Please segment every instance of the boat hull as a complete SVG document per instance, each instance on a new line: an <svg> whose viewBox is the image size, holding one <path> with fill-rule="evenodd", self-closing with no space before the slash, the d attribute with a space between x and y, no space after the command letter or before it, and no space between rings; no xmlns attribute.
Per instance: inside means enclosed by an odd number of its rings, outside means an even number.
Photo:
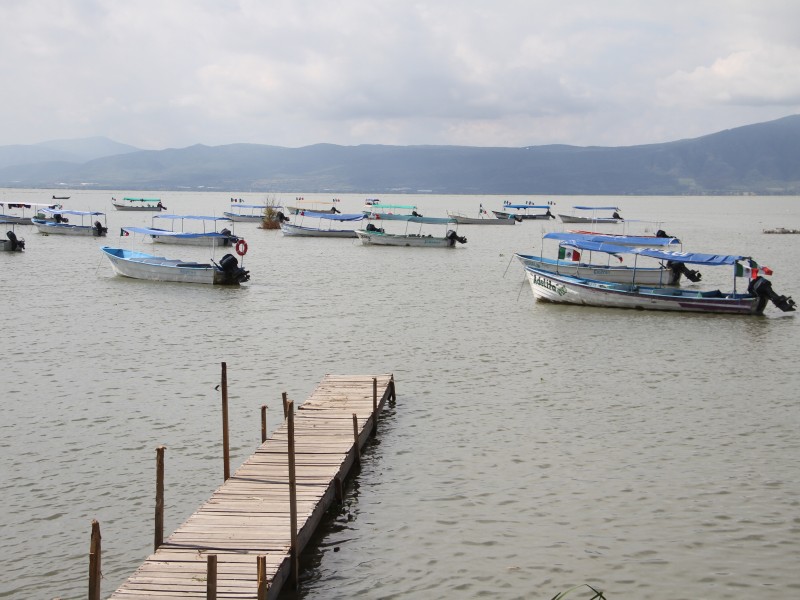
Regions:
<svg viewBox="0 0 800 600"><path fill-rule="evenodd" d="M158 243L176 245L192 246L211 247L229 247L234 245L238 239L237 237L227 236L201 236L183 237L179 235L151 235L152 243Z"/></svg>
<svg viewBox="0 0 800 600"><path fill-rule="evenodd" d="M261 214L248 215L226 212L222 214L227 217L230 221L237 222L255 222L259 223L263 221L265 217Z"/></svg>
<svg viewBox="0 0 800 600"><path fill-rule="evenodd" d="M105 229L99 230L93 226L79 225L74 225L66 223L59 223L52 221L42 221L34 218L33 223L41 233L78 236L97 237L104 237L107 233Z"/></svg>
<svg viewBox="0 0 800 600"><path fill-rule="evenodd" d="M674 287L648 288L637 285L633 285L594 281L554 274L548 271L527 267L526 275L536 300L564 304L663 311L719 313L739 315L761 315L768 300L743 294L723 294L718 291L701 292Z"/></svg>
<svg viewBox="0 0 800 600"><path fill-rule="evenodd" d="M598 265L561 260L557 260L531 255L518 254L514 254L524 267L531 267L561 275L617 283L635 283L641 285L669 286L678 284L680 280L680 274L666 267L654 267L638 268Z"/></svg>
<svg viewBox="0 0 800 600"><path fill-rule="evenodd" d="M583 217L571 215L567 215L559 214L558 216L562 223L602 223L617 224L623 222L623 220L609 217L603 218L599 217L595 218L589 217Z"/></svg>
<svg viewBox="0 0 800 600"><path fill-rule="evenodd" d="M508 213L510 212L499 211L493 210L492 212L498 220L512 219L529 220L548 220L554 217L546 213L540 214Z"/></svg>
<svg viewBox="0 0 800 600"><path fill-rule="evenodd" d="M156 206L147 206L125 205L118 204L112 202L112 204L116 210L122 211L141 212L159 212L163 209Z"/></svg>
<svg viewBox="0 0 800 600"><path fill-rule="evenodd" d="M14 215L0 214L0 221L7 224L18 224L29 225L33 223L31 217L27 217Z"/></svg>
<svg viewBox="0 0 800 600"><path fill-rule="evenodd" d="M439 237L416 235L408 235L390 234L361 230L356 230L355 233L363 245L390 246L413 247L440 248L451 248L455 246L455 241L445 237Z"/></svg>
<svg viewBox="0 0 800 600"><path fill-rule="evenodd" d="M309 237L355 238L357 237L355 230L322 229L318 228L305 227L285 222L281 224L281 231L286 236Z"/></svg>
<svg viewBox="0 0 800 600"><path fill-rule="evenodd" d="M186 283L220 285L238 285L239 281L231 281L229 275L219 267L212 264L187 262L158 256L116 248L103 247L101 249L110 262L115 274L129 278L162 282Z"/></svg>
<svg viewBox="0 0 800 600"><path fill-rule="evenodd" d="M513 225L518 221L512 216L492 218L468 217L463 215L452 213L448 213L448 216L452 217L458 224L475 225Z"/></svg>

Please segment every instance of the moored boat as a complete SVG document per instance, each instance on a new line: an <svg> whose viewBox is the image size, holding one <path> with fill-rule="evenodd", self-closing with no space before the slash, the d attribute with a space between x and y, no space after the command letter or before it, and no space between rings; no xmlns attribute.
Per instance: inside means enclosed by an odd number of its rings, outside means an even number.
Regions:
<svg viewBox="0 0 800 600"><path fill-rule="evenodd" d="M208 284L219 285L238 285L249 280L249 272L239 265L237 259L231 254L225 254L219 262L200 263L167 258L125 249L103 246L101 250L110 262L115 273L126 277L151 281Z"/></svg>
<svg viewBox="0 0 800 600"><path fill-rule="evenodd" d="M407 216L403 219L395 219L406 221L406 231L401 234L386 233L383 227L377 227L370 222L364 230L356 230L356 234L363 245L418 247L441 248L452 248L458 243L465 244L467 241L466 237L460 236L456 233L457 222L451 218L420 217ZM445 235L440 237L422 233L422 225L443 225L447 227ZM420 224L418 233L408 233L409 224ZM452 225L453 229L449 229Z"/></svg>
<svg viewBox="0 0 800 600"><path fill-rule="evenodd" d="M283 207L266 204L253 204L231 203L229 210L222 213L229 220L235 222L253 222L260 223L271 216L267 214L268 207L274 211L278 211Z"/></svg>
<svg viewBox="0 0 800 600"><path fill-rule="evenodd" d="M0 210L4 211L0 216L0 221L8 223L31 225L33 218L40 218L48 221L48 217L41 213L43 208L58 209L62 208L62 205L55 203L8 203L0 203Z"/></svg>
<svg viewBox="0 0 800 600"><path fill-rule="evenodd" d="M458 224L477 225L514 225L519 219L513 216L509 215L505 217L490 217L488 213L481 204L479 208L479 217L470 217L461 213L448 211L448 216L455 220Z"/></svg>
<svg viewBox="0 0 800 600"><path fill-rule="evenodd" d="M723 292L718 289L701 290L697 289L663 286L645 286L634 283L616 283L562 274L526 265L526 275L535 299L556 303L604 307L630 308L648 310L718 313L741 315L761 315L769 301L783 311L795 311L795 303L791 297L779 295L773 291L771 282L760 274L771 274L771 270L759 266L749 257L737 255L724 255L676 252L644 248L637 248L590 242L578 242L577 246L585 249L592 248L596 251L615 253L630 253L672 262L710 266L728 265L734 267L734 283L732 292ZM736 292L736 276L750 276L746 292Z"/></svg>
<svg viewBox="0 0 800 600"><path fill-rule="evenodd" d="M294 216L294 223L282 220L280 224L282 232L285 236L316 237L357 238L356 232L353 228L344 229L332 227L334 223L351 223L361 221L366 217L362 214L336 214L325 212L303 211ZM305 219L317 219L318 227L304 225ZM327 225L323 226L324 221Z"/></svg>
<svg viewBox="0 0 800 600"><path fill-rule="evenodd" d="M514 204L505 204L502 210L493 210L492 213L499 219L515 218L519 220L547 220L556 218L551 212L551 205ZM537 211L539 212L528 212L529 210ZM543 210L546 212L541 212Z"/></svg>
<svg viewBox="0 0 800 600"><path fill-rule="evenodd" d="M619 213L620 208L612 206L574 206L572 208L585 214L571 214L573 215L559 214L558 216L562 223L606 223L615 224L623 222L624 220ZM611 216L598 216L598 211L606 212L611 211Z"/></svg>
<svg viewBox="0 0 800 600"><path fill-rule="evenodd" d="M22 252L25 248L25 240L17 236L14 227L17 223L1 220L0 221L0 225L4 225L12 227L6 232L6 239L0 238L0 251L17 251Z"/></svg>
<svg viewBox="0 0 800 600"><path fill-rule="evenodd" d="M217 231L216 224L220 222L228 222L227 217L220 217L196 215L170 215L156 215L152 219L169 219L173 222L178 221L180 225L180 231L151 227L122 227L122 232L137 233L150 236L154 243L161 243L183 245L206 246L233 246L241 239L226 228ZM185 223L201 223L203 231L184 231ZM209 230L208 223L212 223L215 227Z"/></svg>
<svg viewBox="0 0 800 600"><path fill-rule="evenodd" d="M41 212L52 217L52 220L46 219L32 218L32 223L41 233L80 236L88 236L99 237L106 236L108 228L105 224L105 213L97 211L84 211L44 208ZM81 220L81 225L71 223L65 218L68 216L80 216ZM86 224L86 219L90 220L94 217L103 217L103 222L96 220L90 225Z"/></svg>
<svg viewBox="0 0 800 600"><path fill-rule="evenodd" d="M125 197L120 200L112 197L111 201L116 210L125 211L152 212L159 212L167 209L158 198L147 198Z"/></svg>

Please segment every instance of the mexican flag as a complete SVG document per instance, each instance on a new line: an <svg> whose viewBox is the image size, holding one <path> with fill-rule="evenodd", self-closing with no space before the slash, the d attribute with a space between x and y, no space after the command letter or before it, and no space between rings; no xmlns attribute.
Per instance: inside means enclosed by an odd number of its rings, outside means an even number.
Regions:
<svg viewBox="0 0 800 600"><path fill-rule="evenodd" d="M559 260L576 261L580 261L580 252L576 249L562 246L559 248L559 252L558 256Z"/></svg>
<svg viewBox="0 0 800 600"><path fill-rule="evenodd" d="M735 277L746 277L750 279L754 279L761 275L772 275L774 271L770 268L765 266L759 266L755 261L748 259L746 264L740 264L738 261L735 265Z"/></svg>

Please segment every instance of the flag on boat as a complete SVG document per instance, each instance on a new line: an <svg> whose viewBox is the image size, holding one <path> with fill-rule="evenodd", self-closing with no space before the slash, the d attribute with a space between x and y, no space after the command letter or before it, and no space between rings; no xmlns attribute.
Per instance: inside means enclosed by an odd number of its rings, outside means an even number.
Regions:
<svg viewBox="0 0 800 600"><path fill-rule="evenodd" d="M559 254L558 256L559 260L576 261L580 261L580 253L577 249L561 246L559 249Z"/></svg>
<svg viewBox="0 0 800 600"><path fill-rule="evenodd" d="M120 236L128 236L130 235L128 231L127 231L123 228L121 228L120 231Z"/></svg>
<svg viewBox="0 0 800 600"><path fill-rule="evenodd" d="M737 262L735 266L735 277L746 277L750 279L754 279L761 275L772 275L774 271L770 268L765 266L759 266L754 260L748 260L746 265Z"/></svg>

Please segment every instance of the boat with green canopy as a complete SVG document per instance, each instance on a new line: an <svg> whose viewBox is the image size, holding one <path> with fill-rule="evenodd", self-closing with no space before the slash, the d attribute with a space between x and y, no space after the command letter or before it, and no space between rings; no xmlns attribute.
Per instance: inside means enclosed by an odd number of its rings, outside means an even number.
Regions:
<svg viewBox="0 0 800 600"><path fill-rule="evenodd" d="M116 210L124 211L159 212L166 209L159 198L151 198L125 197L120 200L112 197L111 201Z"/></svg>

